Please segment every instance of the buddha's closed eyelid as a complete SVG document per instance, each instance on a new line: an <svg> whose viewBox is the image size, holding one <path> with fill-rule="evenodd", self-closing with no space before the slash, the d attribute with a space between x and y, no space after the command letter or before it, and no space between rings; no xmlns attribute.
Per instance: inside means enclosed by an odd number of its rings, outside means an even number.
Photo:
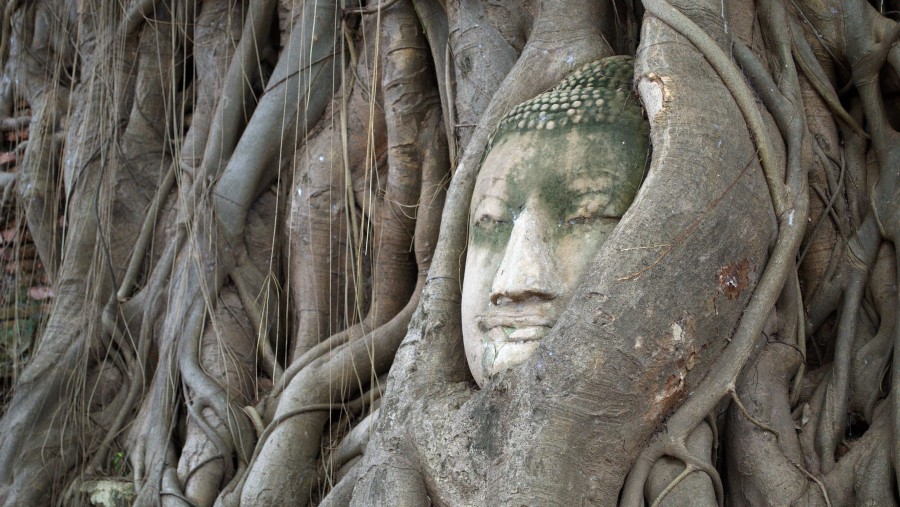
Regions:
<svg viewBox="0 0 900 507"><path fill-rule="evenodd" d="M604 192L587 192L575 198L569 212L565 214L562 218L565 223L572 225L588 222L597 219L620 219L622 215L612 213L609 204L609 196Z"/></svg>
<svg viewBox="0 0 900 507"><path fill-rule="evenodd" d="M489 232L503 228L512 224L511 218L507 214L500 215L489 213L481 213L473 216L472 226Z"/></svg>

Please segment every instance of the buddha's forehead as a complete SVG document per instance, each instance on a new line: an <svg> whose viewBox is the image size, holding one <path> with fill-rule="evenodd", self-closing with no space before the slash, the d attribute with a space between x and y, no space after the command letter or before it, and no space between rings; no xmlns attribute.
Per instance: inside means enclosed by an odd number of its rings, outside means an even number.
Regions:
<svg viewBox="0 0 900 507"><path fill-rule="evenodd" d="M632 91L632 58L625 56L616 56L589 63L568 76L552 89L516 106L502 119L489 144L479 172L472 204L473 210L482 200L496 197L498 201L517 201L520 206L526 198L539 194L546 200L562 202L582 192L596 192L609 194L611 202L630 203L642 179L649 149L649 126Z"/></svg>
<svg viewBox="0 0 900 507"><path fill-rule="evenodd" d="M647 151L647 136L641 132L624 130L613 125L603 124L549 131L545 130L526 130L506 135L491 147L482 164L475 195L507 192L514 188L559 185L575 190L580 189L599 191L605 188L637 188L642 177Z"/></svg>

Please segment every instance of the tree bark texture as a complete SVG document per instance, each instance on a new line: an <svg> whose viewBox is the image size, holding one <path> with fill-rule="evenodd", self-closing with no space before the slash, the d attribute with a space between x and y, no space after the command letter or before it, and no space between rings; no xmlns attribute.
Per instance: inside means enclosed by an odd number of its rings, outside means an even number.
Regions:
<svg viewBox="0 0 900 507"><path fill-rule="evenodd" d="M626 505L896 505L900 464L900 393L891 386L898 368L897 240L900 235L900 26L897 2L615 0L413 0L355 1L9 0L2 11L0 118L3 181L30 235L54 296L33 348L21 353L0 340L0 364L14 363L0 421L0 505L89 505L101 484L135 505ZM501 373L481 388L474 383L463 350L460 309L471 199L479 168L495 126L514 106L549 89L582 65L616 53L634 56L633 90L651 127L649 167L635 201L596 255L565 312L527 363Z"/></svg>

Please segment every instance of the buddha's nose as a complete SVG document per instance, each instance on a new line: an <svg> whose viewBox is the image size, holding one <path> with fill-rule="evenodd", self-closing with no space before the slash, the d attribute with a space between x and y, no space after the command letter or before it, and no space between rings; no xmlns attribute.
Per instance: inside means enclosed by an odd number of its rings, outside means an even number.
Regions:
<svg viewBox="0 0 900 507"><path fill-rule="evenodd" d="M559 296L561 292L562 284L550 246L546 240L548 224L544 223L526 207L515 221L503 259L494 278L490 293L490 299L493 304L500 304L523 301L530 299L551 300Z"/></svg>

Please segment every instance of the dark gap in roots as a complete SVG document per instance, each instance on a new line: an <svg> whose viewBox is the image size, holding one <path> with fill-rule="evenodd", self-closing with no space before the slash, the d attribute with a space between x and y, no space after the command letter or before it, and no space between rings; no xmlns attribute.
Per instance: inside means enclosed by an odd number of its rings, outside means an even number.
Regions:
<svg viewBox="0 0 900 507"><path fill-rule="evenodd" d="M858 438L864 434L869 428L869 424L860 417L853 417L849 426L846 434L846 438L851 440Z"/></svg>
<svg viewBox="0 0 900 507"><path fill-rule="evenodd" d="M869 424L864 420L862 414L850 414L849 421L845 435L845 440L839 445L835 455L839 458L846 454L852 447L854 442L860 438L869 428Z"/></svg>
<svg viewBox="0 0 900 507"><path fill-rule="evenodd" d="M832 345L834 342L837 328L838 318L837 320L838 312L835 312L826 319L815 334L808 339L807 354L807 372L820 367L832 361L834 352Z"/></svg>
<svg viewBox="0 0 900 507"><path fill-rule="evenodd" d="M900 481L890 481L891 485L892 494L893 498L900 498Z"/></svg>

